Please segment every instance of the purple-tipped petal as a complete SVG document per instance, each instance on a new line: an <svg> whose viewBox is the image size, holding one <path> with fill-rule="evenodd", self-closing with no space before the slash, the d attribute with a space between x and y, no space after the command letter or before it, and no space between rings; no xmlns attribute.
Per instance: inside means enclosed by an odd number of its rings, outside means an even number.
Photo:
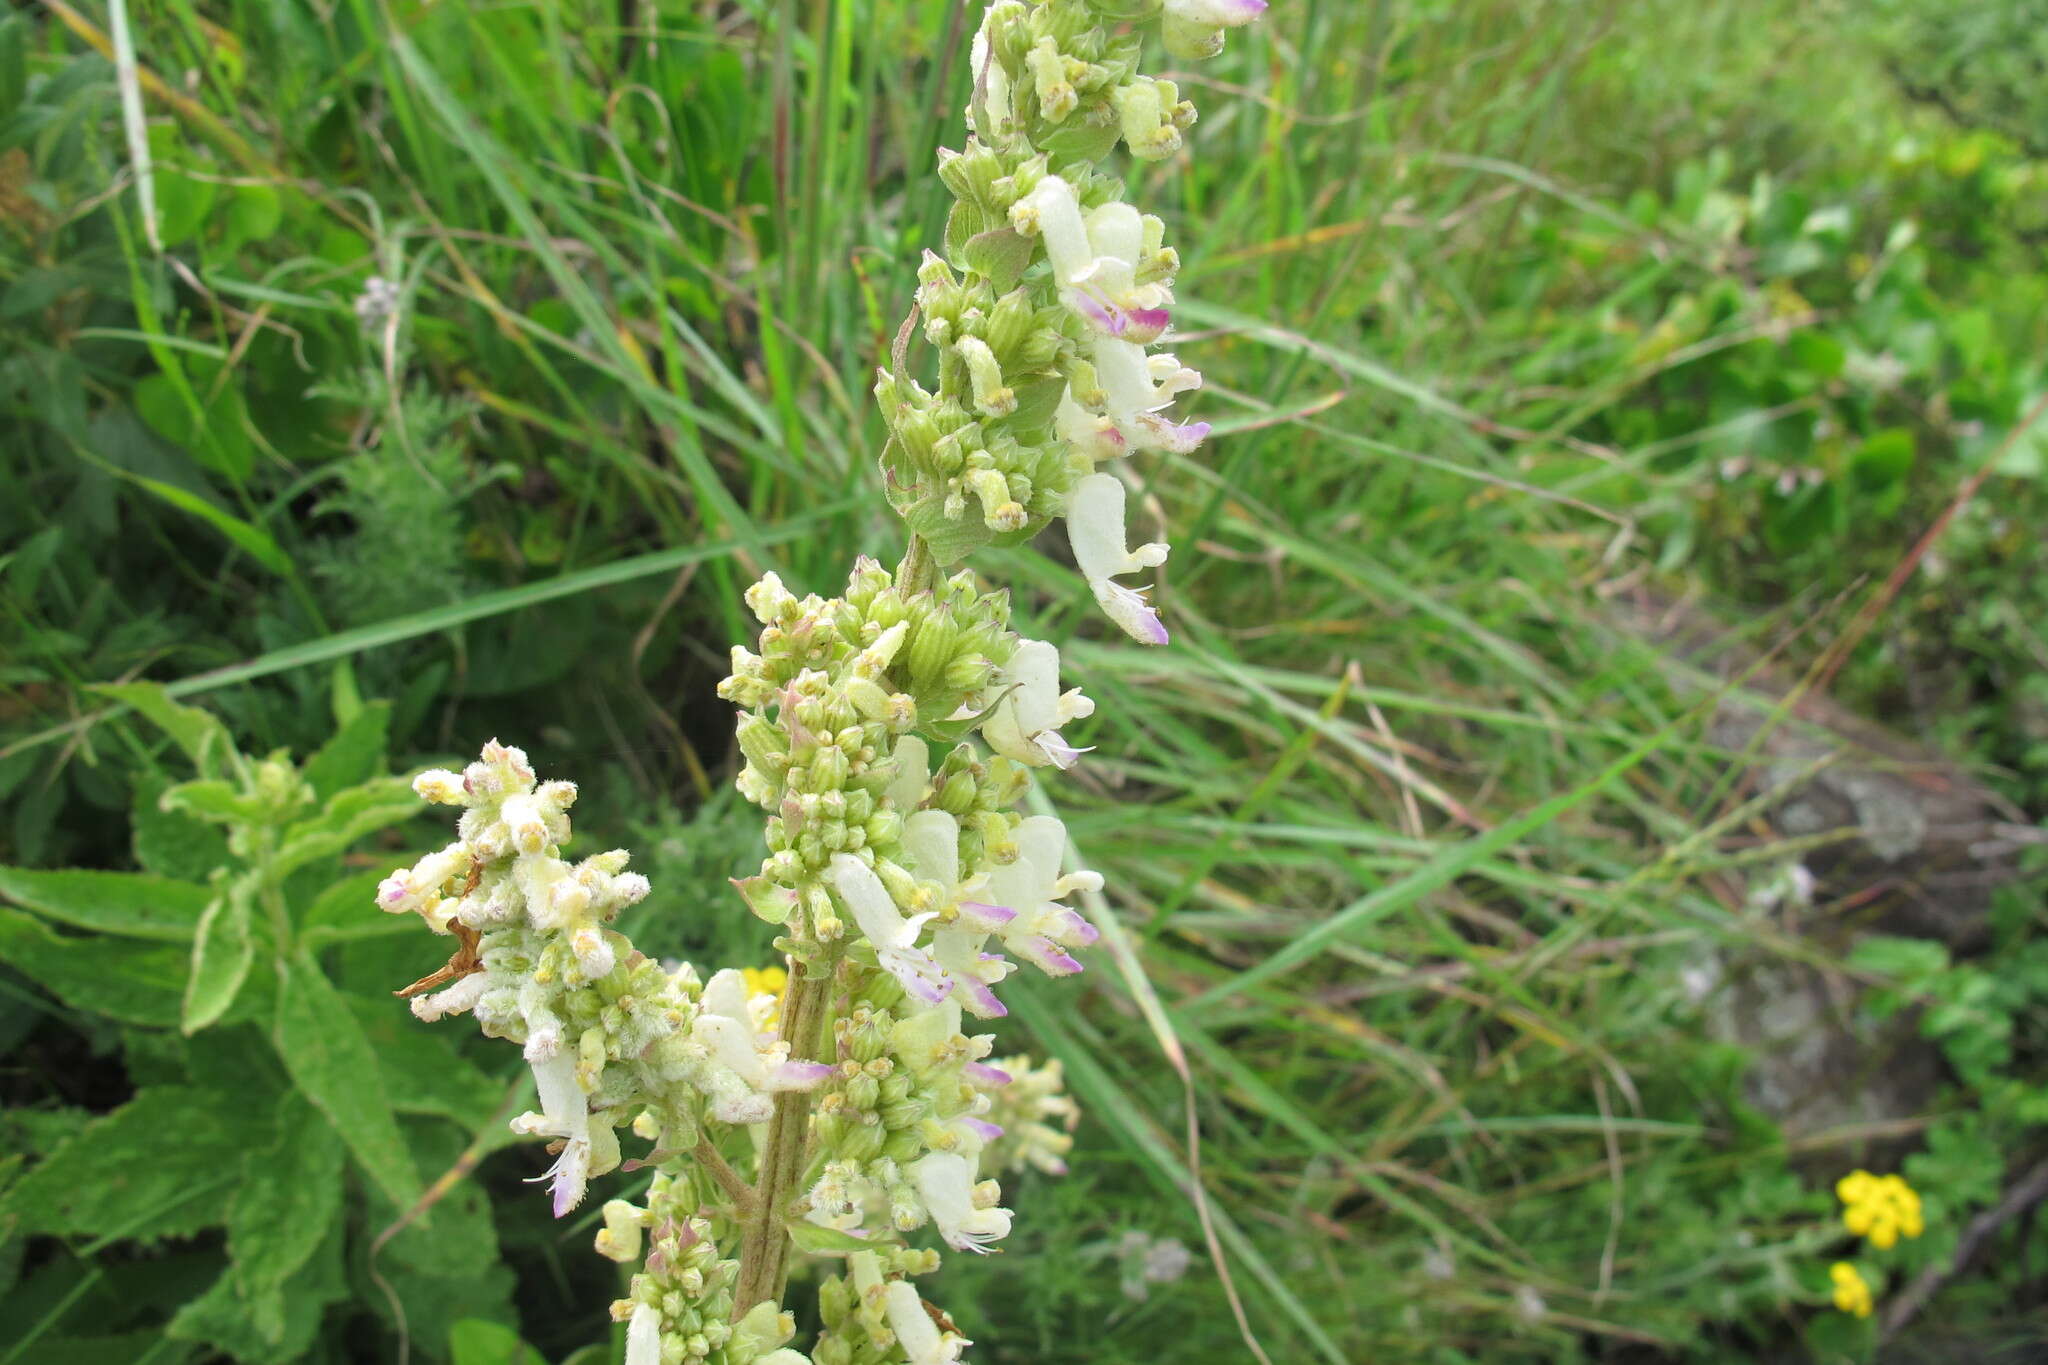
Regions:
<svg viewBox="0 0 2048 1365"><path fill-rule="evenodd" d="M986 1088L995 1088L1010 1084L1014 1078L1008 1072L989 1064L978 1062L968 1062L963 1067L964 1074L977 1085Z"/></svg>
<svg viewBox="0 0 2048 1365"><path fill-rule="evenodd" d="M963 1009L979 1018L990 1019L1006 1017L1009 1011L987 983L969 975L956 978L960 993L960 1002Z"/></svg>
<svg viewBox="0 0 2048 1365"><path fill-rule="evenodd" d="M779 1064L771 1074L771 1087L778 1090L806 1090L818 1084L832 1074L835 1068L827 1063L794 1060Z"/></svg>
<svg viewBox="0 0 2048 1365"><path fill-rule="evenodd" d="M1083 970L1082 965L1064 951L1050 939L1042 935L1030 935L1018 940L1011 941L1010 945L1019 955L1051 976L1064 976L1078 973Z"/></svg>
<svg viewBox="0 0 2048 1365"><path fill-rule="evenodd" d="M1116 333L1124 339L1140 345L1148 345L1159 340L1169 328L1171 319L1169 310L1163 308L1149 309L1140 309L1123 310Z"/></svg>
<svg viewBox="0 0 2048 1365"><path fill-rule="evenodd" d="M1002 1136L1005 1130L1001 1126L983 1119L972 1117L959 1119L960 1124L974 1133L984 1142L991 1142Z"/></svg>
<svg viewBox="0 0 2048 1365"><path fill-rule="evenodd" d="M1010 907L975 901L962 901L957 904L963 917L979 929L993 930L1007 924L1016 918L1017 911Z"/></svg>
<svg viewBox="0 0 2048 1365"><path fill-rule="evenodd" d="M1065 909L1058 917L1062 932L1070 946L1084 947L1093 945L1100 937L1100 931L1080 913L1071 909Z"/></svg>

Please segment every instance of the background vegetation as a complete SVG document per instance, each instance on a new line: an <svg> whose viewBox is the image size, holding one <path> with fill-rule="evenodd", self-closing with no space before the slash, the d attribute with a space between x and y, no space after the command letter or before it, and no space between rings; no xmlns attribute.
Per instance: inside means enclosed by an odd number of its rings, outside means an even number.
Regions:
<svg viewBox="0 0 2048 1365"><path fill-rule="evenodd" d="M1242 1321L1276 1361L1868 1360L1913 1277L1969 1256L1886 1347L1886 1359L1988 1358L2026 1348L2048 1254L2019 1186L2045 1151L2043 817L2048 811L2048 424L2036 426L2048 316L2045 7L1773 0L1291 0L1184 85L1204 111L1190 155L1143 190L1181 243L1184 352L1208 374L1209 449L1146 467L1143 512L1177 543L1160 585L1175 645L1145 653L1104 638L1053 543L989 562L1101 703L1060 810L1110 887L1113 932L1077 989L1022 991L1003 1045L1058 1055L1086 1112L1071 1177L1022 1181L1008 1254L949 1270L949 1300L984 1363L1238 1358ZM729 792L731 713L712 693L760 570L820 589L900 534L874 494L879 427L864 395L944 208L931 154L957 137L966 6L946 0L129 1L158 217L140 216L103 0L47 0L0 19L0 898L0 1361L511 1361L519 1335L552 1362L606 1341L610 1267L521 1184L544 1160L502 1133L524 1079L511 1048L410 1020L387 992L434 967L434 945L373 915L366 887L440 835L383 778L502 736L580 784L583 847L630 846L657 888L627 928L648 949L742 961L767 949L722 880L757 856L758 823ZM1766 818L1821 767L1717 731L1698 656L1640 624L1680 601L1865 717L1940 748L1989 806L2002 850L1969 895L1920 886L1970 922L1942 938L1904 935L1892 911L1918 873L1831 876L1820 855L1863 836ZM1878 1254L1841 1233L1831 1183L1854 1166L1904 1171L1927 1200L1928 1234ZM1844 1100L1817 1120L1773 1104L1765 1053L1800 1043ZM1853 1258L1880 1294L1872 1320L1828 1307L1828 1263ZM1184 1278L1126 1288L1150 1238L1195 1250ZM433 1186L432 1217L399 1228L399 1208Z"/></svg>

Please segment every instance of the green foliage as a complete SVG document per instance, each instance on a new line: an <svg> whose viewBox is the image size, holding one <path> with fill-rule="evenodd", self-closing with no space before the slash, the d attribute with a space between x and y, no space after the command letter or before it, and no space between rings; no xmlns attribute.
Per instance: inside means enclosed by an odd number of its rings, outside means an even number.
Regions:
<svg viewBox="0 0 2048 1365"><path fill-rule="evenodd" d="M2003 891L1984 955L1869 937L1845 955L1853 1024L1909 1017L1944 1068L1915 1139L1785 1134L1749 1101L1749 1059L1687 982L1738 951L1809 962L1832 954L1744 899L1767 849L1718 822L1770 774L1707 743L1672 661L1617 624L1611 605L1640 584L1730 604L1794 665L1813 661L1978 468L1998 464L1838 676L1837 698L1970 762L2028 822L2048 811L2048 425L2017 431L2047 385L2038 17L2027 5L1573 4L1287 4L1205 76L1266 98L1204 93L1200 149L1158 195L1184 248L1182 348L1210 377L1211 448L1144 468L1139 508L1182 531L1160 590L1176 640L1166 656L1101 644L1059 541L1001 551L1021 620L1072 658L1100 709L1068 738L1093 748L1061 815L1115 892L1081 1004L1018 1011L1003 1040L1063 1054L1087 1113L1071 1178L1027 1180L1008 1254L953 1273L977 1360L1232 1359L1241 1339L1188 1193L1196 1170L1245 1317L1276 1360L1867 1360L1875 1330L1827 1308L1826 1263L1849 1252L1827 1187L1855 1164L1903 1171L1927 1200L1928 1235L1863 1263L1883 1305L2043 1150L2041 867ZM386 755L421 761L499 732L590 778L578 822L633 850L656 887L625 927L652 951L731 958L752 929L729 890L758 833L726 793L731 724L710 690L744 624L735 588L765 567L820 589L878 541L868 389L946 201L926 172L968 89L943 2L661 7L659 34L623 30L611 4L336 9L232 1L127 7L138 29L163 255L141 229L111 63L41 9L0 25L0 791L0 1218L0 1360L395 1359L398 1295L413 1358L481 1365L606 1351L602 1283L518 1180L531 1160L482 1154L427 1217L371 1250L424 1186L502 1133L509 1080L414 1023L387 992L435 966L369 906L379 871L416 853ZM1967 1336L2023 1307L2041 1235L2013 1225L1928 1314ZM1128 1298L1113 1249L1133 1229L1195 1250L1186 1278ZM1187 1065L1204 1144L1194 1159L1166 1038ZM365 326L370 277L393 281L398 312Z"/></svg>

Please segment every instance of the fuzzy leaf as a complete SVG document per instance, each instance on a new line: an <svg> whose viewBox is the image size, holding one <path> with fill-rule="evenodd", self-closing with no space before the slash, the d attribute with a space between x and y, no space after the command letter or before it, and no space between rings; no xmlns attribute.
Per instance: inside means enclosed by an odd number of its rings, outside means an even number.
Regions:
<svg viewBox="0 0 2048 1365"><path fill-rule="evenodd" d="M235 1097L214 1091L176 1086L145 1089L126 1105L87 1125L76 1137L27 1173L0 1201L0 1226L11 1224L16 1233L142 1240L189 1235L224 1221L228 1194L238 1183L247 1139Z"/></svg>
<svg viewBox="0 0 2048 1365"><path fill-rule="evenodd" d="M383 1087L376 1055L348 1005L311 958L303 952L283 967L274 1044L294 1082L337 1130L366 1174L399 1209L410 1209L421 1193L418 1173Z"/></svg>
<svg viewBox="0 0 2048 1365"><path fill-rule="evenodd" d="M29 976L72 1007L101 1013L130 1024L169 1026L178 1022L189 954L183 947L113 938L59 935L28 915L0 909L0 960Z"/></svg>
<svg viewBox="0 0 2048 1365"><path fill-rule="evenodd" d="M159 806L166 811L184 814L217 824L228 825L257 825L269 823L269 811L263 803L243 794L238 785L224 779L200 779L177 784L167 789L159 799Z"/></svg>
<svg viewBox="0 0 2048 1365"><path fill-rule="evenodd" d="M378 1060L384 1091L396 1112L436 1115L449 1118L471 1133L479 1131L505 1098L506 1083L490 1077L460 1055L441 1032L419 1023L399 1002L348 995L347 1002Z"/></svg>
<svg viewBox="0 0 2048 1365"><path fill-rule="evenodd" d="M283 1340L288 1322L284 1286L317 1251L340 1214L345 1148L334 1128L300 1095L291 1095L280 1104L274 1141L247 1154L240 1185L228 1206L228 1247L234 1263L237 1287L260 1334L274 1346Z"/></svg>
<svg viewBox="0 0 2048 1365"><path fill-rule="evenodd" d="M209 905L201 919L192 952L191 965L182 1006L181 1029L188 1036L214 1023L233 1003L247 977L255 955L250 919L256 885L247 875L233 883Z"/></svg>
<svg viewBox="0 0 2048 1365"><path fill-rule="evenodd" d="M986 277L997 294L1007 293L1016 286L1033 259L1037 244L1007 225L973 235L964 243L960 258L966 266Z"/></svg>
<svg viewBox="0 0 2048 1365"><path fill-rule="evenodd" d="M130 813L135 858L145 870L160 876L204 885L214 870L230 863L225 836L218 827L180 811L166 811L157 803L169 784L149 774L137 781Z"/></svg>
<svg viewBox="0 0 2048 1365"><path fill-rule="evenodd" d="M387 740L391 707L390 702L378 701L361 707L305 764L302 773L320 801L325 802L345 789L365 782L375 775L383 757Z"/></svg>
<svg viewBox="0 0 2048 1365"><path fill-rule="evenodd" d="M419 814L423 807L403 778L385 778L351 788L333 797L319 815L289 827L272 864L274 875L283 876L310 861L340 853L369 833L402 822Z"/></svg>
<svg viewBox="0 0 2048 1365"><path fill-rule="evenodd" d="M282 1330L277 1339L268 1338L253 1316L235 1268L229 1267L207 1292L185 1304L167 1326L165 1334L175 1340L207 1342L237 1360L248 1362L280 1362L297 1360L311 1348L328 1304L346 1297L348 1292L342 1257L343 1231L338 1222L319 1246L315 1255L291 1277L282 1296L284 1311Z"/></svg>
<svg viewBox="0 0 2048 1365"><path fill-rule="evenodd" d="M83 870L31 870L0 866L0 897L61 923L105 933L169 942L190 942L213 894L205 886L142 873Z"/></svg>

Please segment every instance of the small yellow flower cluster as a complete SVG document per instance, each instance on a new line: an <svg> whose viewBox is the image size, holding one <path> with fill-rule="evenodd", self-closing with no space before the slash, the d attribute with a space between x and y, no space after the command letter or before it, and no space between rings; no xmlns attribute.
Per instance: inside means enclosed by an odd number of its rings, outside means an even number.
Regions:
<svg viewBox="0 0 2048 1365"><path fill-rule="evenodd" d="M1830 1276L1833 1283L1833 1301L1836 1309L1859 1318L1869 1317L1873 1310L1873 1298L1871 1290L1856 1268L1848 1262L1837 1262L1830 1269Z"/></svg>
<svg viewBox="0 0 2048 1365"><path fill-rule="evenodd" d="M1843 1224L1851 1234L1866 1237L1875 1248L1888 1249L1894 1246L1900 1237L1917 1238L1924 1230L1921 1203L1918 1194L1898 1175L1874 1176L1867 1171L1857 1170L1837 1182L1836 1192L1844 1204Z"/></svg>

